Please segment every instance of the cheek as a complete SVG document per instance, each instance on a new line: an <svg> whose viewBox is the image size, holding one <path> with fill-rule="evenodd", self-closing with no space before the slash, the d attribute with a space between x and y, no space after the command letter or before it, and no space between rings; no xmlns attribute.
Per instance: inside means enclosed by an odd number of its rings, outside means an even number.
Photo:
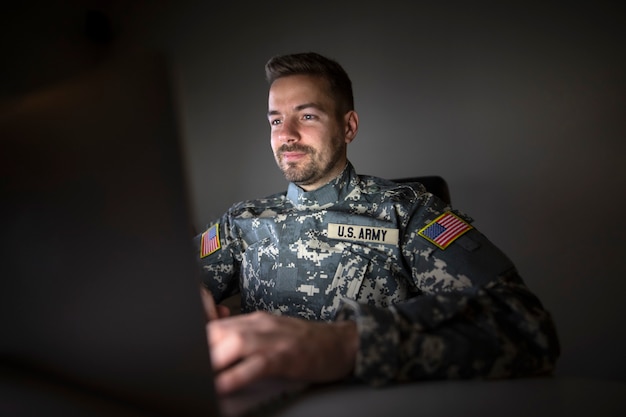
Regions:
<svg viewBox="0 0 626 417"><path fill-rule="evenodd" d="M280 147L280 143L278 139L272 134L270 134L270 145L272 149L274 152Z"/></svg>

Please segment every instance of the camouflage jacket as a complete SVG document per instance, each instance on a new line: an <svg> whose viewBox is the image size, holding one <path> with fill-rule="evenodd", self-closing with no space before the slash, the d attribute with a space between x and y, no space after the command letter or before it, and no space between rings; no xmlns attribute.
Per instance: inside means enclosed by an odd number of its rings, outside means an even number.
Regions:
<svg viewBox="0 0 626 417"><path fill-rule="evenodd" d="M436 378L506 377L551 372L559 353L559 345L552 319L536 296L529 291L510 260L471 224L472 220L424 190L421 184L399 184L375 177L358 176L350 162L343 173L330 183L308 193L291 183L286 192L262 199L235 204L221 218L195 239L199 250L204 282L218 300L241 291L243 312L261 310L313 320L355 320L360 336L360 346L354 376L375 385L396 381Z"/></svg>

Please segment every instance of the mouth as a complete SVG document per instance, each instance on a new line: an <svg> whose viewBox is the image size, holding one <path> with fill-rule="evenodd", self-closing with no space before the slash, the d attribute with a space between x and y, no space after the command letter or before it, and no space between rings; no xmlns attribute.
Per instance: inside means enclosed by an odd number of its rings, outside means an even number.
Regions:
<svg viewBox="0 0 626 417"><path fill-rule="evenodd" d="M282 152L281 155L281 159L285 162L295 162L300 160L306 156L307 154L306 152L298 151L288 151L286 152Z"/></svg>

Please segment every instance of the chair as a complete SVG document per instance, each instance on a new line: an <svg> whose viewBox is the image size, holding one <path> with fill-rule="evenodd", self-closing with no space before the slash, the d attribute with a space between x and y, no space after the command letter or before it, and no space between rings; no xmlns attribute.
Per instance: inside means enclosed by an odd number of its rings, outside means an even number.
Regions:
<svg viewBox="0 0 626 417"><path fill-rule="evenodd" d="M394 179L392 181L400 183L404 183L417 182L421 183L425 187L427 191L435 195L448 204L451 204L451 199L449 189L446 181L442 177L438 176L422 176L418 177L409 177Z"/></svg>

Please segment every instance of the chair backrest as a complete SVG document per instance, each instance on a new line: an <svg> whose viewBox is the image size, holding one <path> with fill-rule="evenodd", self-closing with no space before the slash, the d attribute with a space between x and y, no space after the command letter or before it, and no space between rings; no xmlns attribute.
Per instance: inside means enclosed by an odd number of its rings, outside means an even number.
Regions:
<svg viewBox="0 0 626 417"><path fill-rule="evenodd" d="M443 177L437 176L420 176L418 177L410 177L394 179L391 180L399 183L403 183L418 182L424 185L427 191L435 195L450 205L451 201L450 192L447 183Z"/></svg>

